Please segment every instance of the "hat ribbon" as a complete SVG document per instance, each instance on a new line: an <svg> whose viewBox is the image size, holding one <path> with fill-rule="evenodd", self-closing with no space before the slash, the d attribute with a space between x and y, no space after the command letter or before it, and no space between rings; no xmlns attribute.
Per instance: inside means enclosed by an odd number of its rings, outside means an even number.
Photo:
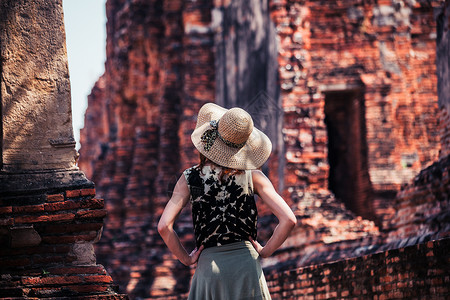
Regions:
<svg viewBox="0 0 450 300"><path fill-rule="evenodd" d="M219 120L212 120L209 125L213 128L207 130L203 133L201 137L201 141L204 143L204 147L205 151L209 151L213 145L217 137L218 137L228 146L239 149L243 147L244 146L246 142L245 142L238 144L229 141L223 138L218 131L218 126Z"/></svg>

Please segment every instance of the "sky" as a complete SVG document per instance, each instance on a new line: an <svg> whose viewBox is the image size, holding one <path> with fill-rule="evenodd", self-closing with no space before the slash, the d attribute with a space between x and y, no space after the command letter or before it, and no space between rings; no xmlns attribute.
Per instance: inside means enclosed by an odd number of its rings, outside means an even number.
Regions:
<svg viewBox="0 0 450 300"><path fill-rule="evenodd" d="M106 21L105 4L106 0L63 0L64 18L65 22L66 38L71 86L73 128L75 138L77 142L77 149L79 149L79 141L80 129L84 127L84 115L87 105L87 97L98 78L104 73L104 64L106 57Z"/></svg>

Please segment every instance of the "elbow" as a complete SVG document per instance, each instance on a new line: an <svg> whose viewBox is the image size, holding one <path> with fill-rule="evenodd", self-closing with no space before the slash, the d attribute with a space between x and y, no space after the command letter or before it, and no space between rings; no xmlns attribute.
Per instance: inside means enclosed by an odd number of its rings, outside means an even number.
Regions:
<svg viewBox="0 0 450 300"><path fill-rule="evenodd" d="M163 238L166 235L169 230L169 225L164 222L161 220L160 220L157 227L158 232Z"/></svg>
<svg viewBox="0 0 450 300"><path fill-rule="evenodd" d="M291 216L290 214L286 221L288 225L291 230L295 227L297 223L297 219L295 215L292 212Z"/></svg>
<svg viewBox="0 0 450 300"><path fill-rule="evenodd" d="M291 219L290 220L291 228L293 229L296 225L297 224L297 220L295 216Z"/></svg>

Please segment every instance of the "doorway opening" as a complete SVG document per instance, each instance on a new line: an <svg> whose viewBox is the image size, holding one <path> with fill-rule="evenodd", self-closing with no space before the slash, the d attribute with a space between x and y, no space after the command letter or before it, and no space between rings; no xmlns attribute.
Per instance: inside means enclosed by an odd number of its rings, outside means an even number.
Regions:
<svg viewBox="0 0 450 300"><path fill-rule="evenodd" d="M335 195L339 199L344 202L347 208L357 214L367 219L376 220L373 209L372 196L372 190L368 168L365 114L364 97L362 90L345 90L343 91L331 91L325 93L325 121L327 129L328 139L328 159L330 168L329 177L329 188Z"/></svg>

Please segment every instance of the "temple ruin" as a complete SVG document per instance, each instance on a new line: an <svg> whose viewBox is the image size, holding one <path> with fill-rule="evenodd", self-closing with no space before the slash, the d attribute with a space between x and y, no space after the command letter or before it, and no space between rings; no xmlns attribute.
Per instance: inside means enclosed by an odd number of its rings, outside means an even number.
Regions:
<svg viewBox="0 0 450 300"><path fill-rule="evenodd" d="M61 0L12 1L5 0L0 2L0 74L1 78L0 97L1 106L0 161L0 297L4 298L93 297L100 299L129 299L126 295L118 293L117 288L103 266L96 263L93 244L100 239L105 212L103 199L97 199L94 186L76 166L78 157L73 136L70 95L70 86Z"/></svg>
<svg viewBox="0 0 450 300"><path fill-rule="evenodd" d="M195 114L204 102L212 101L228 107L237 105L248 109L274 142L272 158L263 168L298 216L298 227L274 257L262 261L272 283L271 291L278 295L318 295L322 293L300 283L309 265L354 258L352 269L362 263L357 257L385 251L387 257L396 256L389 251L418 245L417 258L427 249L443 249L449 232L448 211L448 135L448 118L445 114L446 93L437 91L448 79L444 70L438 81L436 64L438 52L445 61L445 10L444 1L210 1L137 1L107 1L107 58L105 74L98 81L89 98L85 127L82 131L80 166L97 185L97 191L105 198L109 214L103 239L97 244L98 260L105 264L124 292L140 297L178 297L186 294L193 269L185 268L168 253L156 232L155 225L173 184L183 169L198 162L189 137L195 125ZM192 247L192 230L188 208L176 226L187 248ZM274 221L265 207L259 204L260 239L264 241ZM351 289L334 297L357 297ZM380 295L375 283L368 293ZM441 50L437 52L436 43L442 35Z"/></svg>
<svg viewBox="0 0 450 300"><path fill-rule="evenodd" d="M267 132L273 142L272 156L263 169L298 217L298 224L286 242L272 257L262 261L273 299L390 299L420 296L439 299L449 297L450 190L449 13L449 0L361 0L339 1L299 0L220 0L107 0L107 57L104 74L98 79L88 99L78 164L70 121L69 82L63 32L53 29L62 27L60 1L1 1L1 147L0 238L7 247L0 248L2 272L0 295L42 297L67 293L153 299L185 299L194 270L179 263L167 250L155 227L174 184L182 171L199 160L190 141L198 110L205 102L216 102L227 107L240 106L251 112L257 126ZM186 248L194 248L189 207L182 212L176 228ZM259 240L265 242L275 223L267 208L257 201L259 213ZM29 17L43 20L42 29L30 24ZM80 282L67 282L75 277Z"/></svg>

